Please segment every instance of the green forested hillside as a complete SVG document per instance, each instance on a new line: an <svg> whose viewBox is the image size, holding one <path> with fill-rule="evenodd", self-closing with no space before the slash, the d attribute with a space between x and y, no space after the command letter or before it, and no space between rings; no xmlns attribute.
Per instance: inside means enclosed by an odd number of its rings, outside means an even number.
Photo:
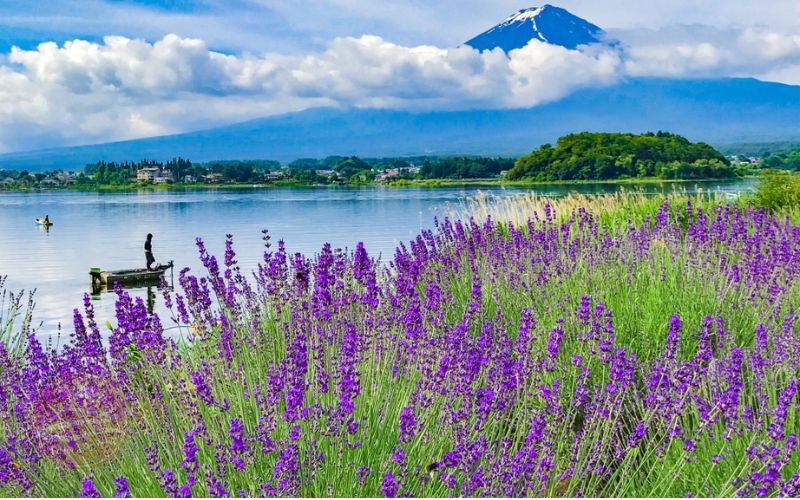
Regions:
<svg viewBox="0 0 800 500"><path fill-rule="evenodd" d="M665 132L638 134L616 133L587 133L570 134L559 139L554 147L548 144L519 159L507 175L510 180L528 179L545 181L568 180L603 180L632 177L659 177L667 179L722 178L735 176L736 172L725 157L708 144L691 142L682 136Z"/></svg>

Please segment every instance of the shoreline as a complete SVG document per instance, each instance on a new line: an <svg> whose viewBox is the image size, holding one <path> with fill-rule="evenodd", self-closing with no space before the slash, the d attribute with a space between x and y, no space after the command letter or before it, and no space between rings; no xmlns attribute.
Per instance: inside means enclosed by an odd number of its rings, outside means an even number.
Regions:
<svg viewBox="0 0 800 500"><path fill-rule="evenodd" d="M147 185L132 184L118 185L44 187L0 189L0 193L51 192L71 191L105 193L151 191L185 191L266 189L285 188L307 189L374 188L400 189L409 188L476 187L516 187L520 188L542 186L579 186L604 185L645 186L669 184L678 185L688 185L694 183L700 183L744 181L759 179L757 175L729 178L681 179L642 178L634 178L599 180L531 181L524 180L510 181L499 179L427 179L401 180L385 183L333 184L276 183L188 184L179 183L171 184Z"/></svg>

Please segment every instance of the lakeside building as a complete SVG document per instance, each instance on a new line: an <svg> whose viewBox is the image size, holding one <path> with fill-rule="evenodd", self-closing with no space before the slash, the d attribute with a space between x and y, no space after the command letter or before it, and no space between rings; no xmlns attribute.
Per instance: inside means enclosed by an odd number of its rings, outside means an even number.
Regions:
<svg viewBox="0 0 800 500"><path fill-rule="evenodd" d="M137 180L144 182L154 182L155 178L160 174L161 170L160 168L143 168L137 170Z"/></svg>
<svg viewBox="0 0 800 500"><path fill-rule="evenodd" d="M55 174L55 179L61 183L66 184L74 182L76 175L71 172L59 172Z"/></svg>
<svg viewBox="0 0 800 500"><path fill-rule="evenodd" d="M148 183L160 184L174 182L174 177L172 171L155 167L137 169L137 181Z"/></svg>
<svg viewBox="0 0 800 500"><path fill-rule="evenodd" d="M737 155L728 155L727 157L729 161L733 164L738 165L760 165L763 159L759 157L752 156L748 157Z"/></svg>
<svg viewBox="0 0 800 500"><path fill-rule="evenodd" d="M375 175L375 182L383 182L390 179L400 177L401 169L393 168L395 169L388 169Z"/></svg>
<svg viewBox="0 0 800 500"><path fill-rule="evenodd" d="M284 179L288 176L283 172L270 172L265 175L265 179L268 181L275 181Z"/></svg>
<svg viewBox="0 0 800 500"><path fill-rule="evenodd" d="M152 183L159 184L170 183L174 182L174 177L172 172L168 170L163 170L158 173L154 178Z"/></svg>
<svg viewBox="0 0 800 500"><path fill-rule="evenodd" d="M419 174L422 169L418 166L413 164L408 167L393 168L384 170L375 175L375 182L384 182L390 179L395 179L404 175L407 176L415 176Z"/></svg>

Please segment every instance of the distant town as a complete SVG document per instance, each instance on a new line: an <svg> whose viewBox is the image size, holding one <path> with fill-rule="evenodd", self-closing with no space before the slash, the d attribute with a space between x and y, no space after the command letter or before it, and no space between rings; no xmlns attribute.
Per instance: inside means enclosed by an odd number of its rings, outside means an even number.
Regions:
<svg viewBox="0 0 800 500"><path fill-rule="evenodd" d="M135 187L166 185L240 185L244 184L333 185L388 183L404 180L443 178L460 179L498 179L513 166L515 159L470 157L437 158L433 157L364 159L357 157L332 156L324 159L300 159L287 164L266 160L236 161L221 161L202 163L194 163L188 159L178 158L165 162L146 160L135 162L99 162L88 165L81 171L30 172L0 169L0 189L35 189L108 186Z"/></svg>

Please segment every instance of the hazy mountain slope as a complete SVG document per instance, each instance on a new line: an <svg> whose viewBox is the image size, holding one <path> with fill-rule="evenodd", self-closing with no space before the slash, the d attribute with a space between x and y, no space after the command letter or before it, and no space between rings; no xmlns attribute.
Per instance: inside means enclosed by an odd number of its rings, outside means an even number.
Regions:
<svg viewBox="0 0 800 500"><path fill-rule="evenodd" d="M179 155L197 161L258 158L288 161L301 157L321 157L334 154L372 156L431 154L460 154L513 155L525 153L566 133L578 131L631 131L666 130L713 143L758 142L799 139L800 132L800 87L761 82L751 79L690 80L641 79L628 81L613 87L580 91L560 101L531 109L413 113L389 110L356 110L316 109L197 132L114 143L0 155L0 168L40 170L59 168L77 169L97 160L167 159Z"/></svg>

